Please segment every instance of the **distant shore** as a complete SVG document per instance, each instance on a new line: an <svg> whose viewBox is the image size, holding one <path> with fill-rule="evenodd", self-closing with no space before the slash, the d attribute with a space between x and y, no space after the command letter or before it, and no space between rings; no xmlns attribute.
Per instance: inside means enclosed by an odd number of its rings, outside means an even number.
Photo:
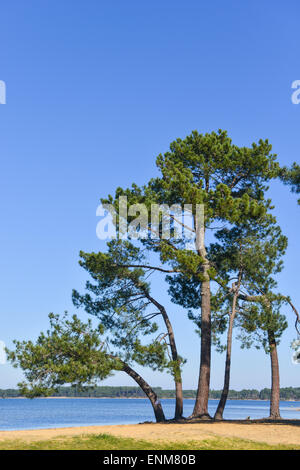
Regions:
<svg viewBox="0 0 300 470"><path fill-rule="evenodd" d="M145 395L139 387L131 386L99 386L101 385L91 386L86 385L82 387L74 386L61 386L52 391L51 398L89 398L112 399L146 399ZM229 389L229 399L234 400L269 401L271 396L271 390L267 388L259 389L245 389L243 388L239 390ZM300 387L280 387L280 397L282 401L293 402L300 401ZM153 390L159 398L164 400L175 399L175 390L154 385ZM0 398L22 398L20 389L15 388L0 389ZM197 390L188 388L183 390L183 398L186 400L196 400ZM219 400L222 394L222 390L211 388L209 394L211 400Z"/></svg>
<svg viewBox="0 0 300 470"><path fill-rule="evenodd" d="M131 400L148 400L148 397L112 397L108 396L100 397L78 396L80 397L62 396L51 396L47 397L36 397L33 399L40 399L38 400L47 399L113 399L118 400L122 399ZM252 401L265 402L269 402L269 399L241 398L228 398L228 401L234 400L237 401ZM29 399L26 397L11 397L8 396L4 397L0 397L0 399ZM300 400L285 399L281 399L280 401L291 402L300 402ZM160 397L161 400L173 400L176 398L164 397ZM209 400L214 401L219 401L219 398L209 398ZM187 397L189 398L184 398L184 400L195 400L195 398ZM296 411L300 411L300 409L296 409Z"/></svg>

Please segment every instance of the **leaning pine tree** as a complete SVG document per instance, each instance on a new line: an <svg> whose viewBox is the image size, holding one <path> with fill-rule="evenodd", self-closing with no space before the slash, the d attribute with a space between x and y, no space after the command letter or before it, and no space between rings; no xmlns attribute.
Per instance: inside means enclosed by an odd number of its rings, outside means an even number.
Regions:
<svg viewBox="0 0 300 470"><path fill-rule="evenodd" d="M96 385L98 381L107 378L115 371L123 371L133 379L143 391L150 401L155 415L156 421L161 422L165 421L165 416L160 402L154 390L132 366L124 360L124 355L121 350L112 351L112 346L104 335L105 329L103 325L93 328L91 321L84 323L75 315L69 319L66 314L61 318L57 315L49 314L50 328L46 333L41 333L35 343L31 341L14 341L15 349L11 351L7 350L8 359L16 367L21 367L28 381L18 384L22 394L30 399L39 396L48 396L57 390L60 385L69 384L81 387L86 386ZM165 346L155 341L145 346L137 344L137 355L142 349L143 357L151 367L160 369L166 361L165 354ZM127 354L128 360L132 354Z"/></svg>
<svg viewBox="0 0 300 470"><path fill-rule="evenodd" d="M81 252L80 264L90 275L93 280L86 283L87 294L81 295L73 290L73 301L76 307L84 307L87 313L96 316L109 331L112 336L112 343L126 351L134 361L141 365L148 366L148 358L139 342L138 334L145 334L145 330L140 331L142 327L153 327L153 321L160 318L165 329L156 336L156 343L165 345L169 357L163 367L172 375L175 385L175 419L181 418L183 413L183 402L181 368L184 360L178 354L174 330L169 316L166 309L151 292L150 285L148 280L152 270L132 266L146 264L145 257L141 250L129 241L114 240L107 244L108 252L88 253Z"/></svg>

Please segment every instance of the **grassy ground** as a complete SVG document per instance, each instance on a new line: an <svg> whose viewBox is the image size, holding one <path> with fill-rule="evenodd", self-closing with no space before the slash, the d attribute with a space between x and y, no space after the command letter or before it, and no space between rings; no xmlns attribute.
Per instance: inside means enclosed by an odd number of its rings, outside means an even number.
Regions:
<svg viewBox="0 0 300 470"><path fill-rule="evenodd" d="M233 438L212 437L199 442L194 441L180 442L150 442L128 438L122 438L106 434L99 434L97 435L83 435L76 437L59 437L49 440L31 442L19 440L7 440L0 442L0 450L280 450L299 450L300 446L286 445L269 445L265 443L255 442L249 440Z"/></svg>

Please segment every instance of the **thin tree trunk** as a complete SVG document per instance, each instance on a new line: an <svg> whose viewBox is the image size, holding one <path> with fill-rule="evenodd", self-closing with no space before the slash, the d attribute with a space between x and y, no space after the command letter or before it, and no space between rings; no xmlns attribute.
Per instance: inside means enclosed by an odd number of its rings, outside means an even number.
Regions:
<svg viewBox="0 0 300 470"><path fill-rule="evenodd" d="M281 419L279 406L280 402L280 383L279 370L279 366L276 341L274 335L272 331L268 331L268 336L270 352L271 366L271 386L270 409L270 414L269 419Z"/></svg>
<svg viewBox="0 0 300 470"><path fill-rule="evenodd" d="M183 414L183 394L181 377L180 376L180 380L175 380L176 401L175 406L175 419L179 419L182 418Z"/></svg>
<svg viewBox="0 0 300 470"><path fill-rule="evenodd" d="M136 383L138 384L149 399L153 408L155 416L157 422L165 422L165 416L163 411L162 406L156 394L147 382L136 372L126 363L122 363L123 365L122 370L135 380Z"/></svg>
<svg viewBox="0 0 300 470"><path fill-rule="evenodd" d="M171 323L164 307L160 306L162 307L161 312L167 329L170 345L172 360L174 363L174 369L173 374L175 385L176 400L175 403L175 419L180 419L183 415L183 398L182 383L181 372L177 350L174 333Z"/></svg>
<svg viewBox="0 0 300 470"><path fill-rule="evenodd" d="M146 297L158 308L162 316L167 330L172 359L172 361L176 364L174 368L173 374L175 385L176 400L175 403L175 419L180 419L183 415L183 398L182 383L181 372L178 355L173 328L164 306L155 300L149 293L145 293Z"/></svg>
<svg viewBox="0 0 300 470"><path fill-rule="evenodd" d="M241 275L240 273L237 286L235 290L232 305L232 310L229 319L229 323L227 337L227 345L225 366L224 383L222 392L221 396L214 418L216 420L223 420L223 415L227 400L229 391L230 377L231 362L232 346L232 340L234 321L236 315L236 311L237 301L239 293L241 280Z"/></svg>

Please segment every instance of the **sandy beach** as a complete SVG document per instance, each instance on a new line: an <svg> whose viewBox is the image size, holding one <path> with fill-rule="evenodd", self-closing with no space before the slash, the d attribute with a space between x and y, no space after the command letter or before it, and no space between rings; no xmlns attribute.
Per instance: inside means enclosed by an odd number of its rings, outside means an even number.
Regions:
<svg viewBox="0 0 300 470"><path fill-rule="evenodd" d="M273 445L283 444L288 445L300 445L300 426L291 424L245 423L236 423L222 422L219 423L154 424L114 425L48 429L38 430L4 431L0 431L0 441L11 440L20 440L28 442L47 440L62 437L73 437L83 435L101 434L104 433L119 437L123 437L158 442L171 441L175 442L198 441L219 437L248 439L257 442L262 442Z"/></svg>

